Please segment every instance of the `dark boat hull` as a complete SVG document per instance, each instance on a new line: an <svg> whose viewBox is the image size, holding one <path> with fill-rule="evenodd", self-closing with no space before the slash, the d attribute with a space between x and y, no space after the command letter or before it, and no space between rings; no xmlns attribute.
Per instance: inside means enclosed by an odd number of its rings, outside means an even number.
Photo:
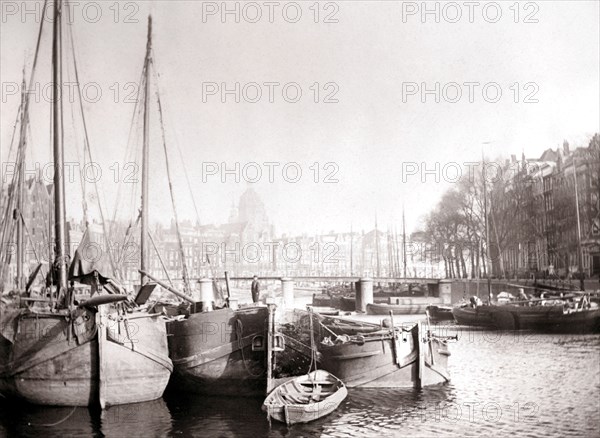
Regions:
<svg viewBox="0 0 600 438"><path fill-rule="evenodd" d="M508 305L499 305L471 307L454 307L453 312L454 317L460 325L476 326L499 330L533 330L543 332L572 333L592 333L600 331L600 309L596 307L588 309L566 309L561 305L546 306L538 305L527 306L506 304Z"/></svg>
<svg viewBox="0 0 600 438"><path fill-rule="evenodd" d="M459 325L472 326L487 328L494 329L492 328L497 328L496 324L490 313L489 308L492 306L479 306L474 308L470 306L458 307L459 306L452 308L452 313L454 318Z"/></svg>
<svg viewBox="0 0 600 438"><path fill-rule="evenodd" d="M430 305L432 306L427 306L426 311L428 314L430 319L435 322L444 321L454 321L454 317L452 312L452 308L448 306L444 306Z"/></svg>
<svg viewBox="0 0 600 438"><path fill-rule="evenodd" d="M562 305L554 306L527 306L506 305L502 306L491 306L491 315L495 322L496 328L503 330L533 330L545 332L574 333L592 333L598 331L600 327L600 309L596 308L574 310L576 309L565 310Z"/></svg>
<svg viewBox="0 0 600 438"><path fill-rule="evenodd" d="M165 323L159 316L147 316L126 321L109 320L103 329L105 335L102 354L105 366L100 366L99 331L94 313L86 310L70 323L64 315L40 315L33 313L23 315L18 318L18 329L9 351L9 357L0 370L0 392L6 396L18 398L37 405L66 406L116 405L154 400L161 397L168 382L173 366L168 356Z"/></svg>
<svg viewBox="0 0 600 438"><path fill-rule="evenodd" d="M427 386L444 383L451 379L447 371L447 360L449 353L446 345L434 339L428 342L419 342L417 325L413 330L405 336L406 341L400 339L398 343L400 347L399 358L400 364L396 363L393 343L392 339L370 342L366 342L362 345L349 343L331 347L320 346L319 350L322 356L321 367L340 378L349 387L376 388L380 387L391 388L411 388L419 386ZM424 350L423 367L419 376L419 348Z"/></svg>
<svg viewBox="0 0 600 438"><path fill-rule="evenodd" d="M172 384L174 389L197 393L213 395L236 395L247 396L264 395L266 388L266 348L268 313L267 307L259 306L240 310L222 309L209 312L191 314L186 320L172 321L167 324L169 348L174 365ZM252 342L257 340L257 336L262 337L264 348L253 351Z"/></svg>
<svg viewBox="0 0 600 438"><path fill-rule="evenodd" d="M347 387L368 387L408 388L438 384L447 382L450 378L447 368L447 360L450 354L445 341L426 336L420 325L412 323L398 332L398 339L395 344L390 330L374 324L315 315L313 325L315 329L314 345L318 351L317 362L319 368L329 372L342 380ZM306 373L310 363L311 342L308 334L310 325L304 319L311 318L304 311L294 310L295 323L287 325L294 326L295 334L287 333L285 351L277 354L277 363L283 367L301 364L299 371ZM288 339L294 336L294 345L289 345Z"/></svg>
<svg viewBox="0 0 600 438"><path fill-rule="evenodd" d="M355 297L344 297L344 296L340 298L340 309L344 311L354 311L356 310Z"/></svg>

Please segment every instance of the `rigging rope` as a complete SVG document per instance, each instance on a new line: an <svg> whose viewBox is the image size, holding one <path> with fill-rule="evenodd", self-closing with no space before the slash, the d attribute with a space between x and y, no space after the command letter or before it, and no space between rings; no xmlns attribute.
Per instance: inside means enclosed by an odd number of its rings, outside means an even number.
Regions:
<svg viewBox="0 0 600 438"><path fill-rule="evenodd" d="M80 173L79 178L82 196L83 221L87 230L89 221L88 218L88 207L87 203L86 194L85 178ZM79 137L75 121L75 116L73 106L75 105L69 105L70 110L71 120L74 132L74 136L75 150L78 163L82 161L79 149L76 145ZM82 169L86 169L85 144L85 139L84 137L83 160L83 165ZM72 84L71 79L70 70L71 69L67 68L67 79L69 84ZM68 18L68 22L71 22L69 16ZM72 58L75 59L74 53ZM70 32L71 34L71 27ZM72 43L72 37L71 40ZM73 49L73 43L72 46Z"/></svg>
<svg viewBox="0 0 600 438"><path fill-rule="evenodd" d="M23 224L26 234L30 241L32 246L33 252L37 262L41 264L41 261L35 248L35 246L32 238L29 232L28 228L22 215L21 214L21 219L23 222ZM45 272L41 269L44 279L45 277Z"/></svg>
<svg viewBox="0 0 600 438"><path fill-rule="evenodd" d="M5 240L8 239L13 235L14 229L14 221L12 220L14 199L14 194L16 189L18 172L15 172L7 189L7 198L3 215L2 228L0 236L0 243L4 245L10 243ZM6 264L5 260L10 260L10 252L6 251L6 258L4 250L0 254L0 261ZM16 121L10 148L12 149L18 120ZM19 149L16 153L15 162L20 162L20 158L21 150ZM18 113L17 119L21 119L21 113L23 105L23 101L22 100ZM3 280L3 276L4 266L0 272L0 280ZM11 153L9 151L9 159ZM1 285L4 281L0 281Z"/></svg>
<svg viewBox="0 0 600 438"><path fill-rule="evenodd" d="M79 78L76 58L75 53L75 47L72 28L72 22L74 21L69 19L69 30L73 60L73 64L76 82L76 87L78 91L79 108L80 108L85 139L84 146L86 151L87 151L90 162L94 162L92 157L86 120L83 108L83 103L81 89L79 85ZM118 274L118 270L116 268L112 254L108 233L106 227L106 223L104 214L100 199L97 182L93 182L94 187L98 204L102 225L103 234L105 239L106 247L106 252L108 253L110 265L114 273ZM67 8L69 12L71 8ZM86 230L87 228L87 222L86 224Z"/></svg>
<svg viewBox="0 0 600 438"><path fill-rule="evenodd" d="M175 221L175 225L179 248L182 267L182 275L184 283L184 292L190 295L191 291L188 273L187 266L181 233L179 227L179 223L175 200L173 191L171 174L166 141L166 137L163 120L162 106L158 89L158 80L156 87L157 88L156 95L158 107L160 124L162 133L163 147L165 158L165 162L170 194ZM153 63L152 58L149 61L149 68Z"/></svg>
<svg viewBox="0 0 600 438"><path fill-rule="evenodd" d="M139 129L133 129L138 126L136 123L136 118L139 119L141 112L141 105L139 105L140 95L140 90L143 85L145 67L144 67L138 82L136 98L134 109L132 115L123 161L126 164L130 158L134 163L138 163L137 156L137 149L132 147L134 134L138 134ZM122 184L119 184L117 189L112 220L112 224L116 224L116 218L120 203ZM135 210L137 191L138 184L134 184L129 205ZM133 219L133 210L128 217L131 223ZM110 233L112 237L112 229ZM135 137L139 138L139 135Z"/></svg>
<svg viewBox="0 0 600 438"><path fill-rule="evenodd" d="M125 251L128 245L129 245L129 241L132 235L132 231L136 229L141 219L141 210L134 224L130 223L126 231L124 238L124 243L119 254L118 259L121 263L119 264L122 265L126 262L122 260L125 256Z"/></svg>
<svg viewBox="0 0 600 438"><path fill-rule="evenodd" d="M130 242L133 232L137 227L141 218L141 211L136 208L139 187L138 180L134 178L132 186L130 202L126 206L130 208L128 214L124 216L130 221L121 238L121 231L117 222L117 213L120 209L120 205L122 196L122 190L124 185L122 181L118 181L117 192L115 199L114 208L112 215L112 220L109 230L109 235L113 240L117 241L121 240L122 245L120 249L117 253L117 261L122 261L125 256L125 252ZM140 90L144 83L145 69L145 64L138 83L135 105L131 119L127 142L123 159L123 163L138 163L139 150L131 145L139 143L139 125L136 121L140 119L143 106L139 105L140 97ZM120 278L125 278L127 270L120 270L124 265L119 262ZM137 166L133 169L137 173Z"/></svg>
<svg viewBox="0 0 600 438"><path fill-rule="evenodd" d="M21 118L21 113L23 110L23 103L21 100L21 102L18 109L16 118L13 127L9 149L7 158L6 163L10 162L10 158L13 152L14 142L16 135L16 130L18 125L19 127L19 121ZM0 182L0 188L3 188L4 182L4 177Z"/></svg>
<svg viewBox="0 0 600 438"><path fill-rule="evenodd" d="M25 93L26 97L22 103L22 108L16 119L19 120L19 116L21 116L21 133L26 133L26 128L29 122L29 115L30 93ZM44 20L40 20L40 24L39 28L31 74L29 82L30 84L34 83L35 74L39 55L39 51L43 30ZM25 160L25 151L20 151L19 160ZM12 197L14 203L14 192L16 189L15 183L17 180L13 178L13 195ZM45 13L48 0L44 0L42 11ZM21 139L20 144L25 150L25 139ZM4 276L2 272L0 272L0 279L4 280ZM3 230L2 243L6 237ZM14 229L14 225L10 235L12 236ZM13 144L11 139L11 149ZM6 258L10 261L10 256ZM7 268L9 261L5 265Z"/></svg>
<svg viewBox="0 0 600 438"><path fill-rule="evenodd" d="M174 285L170 276L168 269L167 269L161 256L158 248L149 230L148 232L148 236L152 245L154 249L165 274L170 285L170 286L174 288Z"/></svg>
<svg viewBox="0 0 600 438"><path fill-rule="evenodd" d="M40 215L43 219L44 225L50 226L49 222L50 218L45 213L40 204L41 199L38 197L38 202L35 204ZM49 245L50 239L47 232L47 228L43 227L42 230L42 238L44 246ZM41 185L46 197L48 194L47 189L44 183L41 181ZM33 135L31 129L31 123L28 126L29 135L30 139L33 139ZM41 180L41 174L40 177Z"/></svg>
<svg viewBox="0 0 600 438"><path fill-rule="evenodd" d="M199 213L195 199L191 184L187 170L186 162L179 144L177 140L177 134L174 130L174 139L175 145L178 151L187 185L192 203L195 211L197 224L201 224ZM156 67L155 62L153 62L155 75L157 85L159 82L160 74L156 71ZM153 54L153 59L156 59L154 55ZM169 115L167 112L167 119ZM171 122L170 125L174 125Z"/></svg>
<svg viewBox="0 0 600 438"><path fill-rule="evenodd" d="M255 377L259 377L265 374L266 370L264 370L258 374L253 373L248 366L244 355L243 334L243 323L238 317L236 320L236 335L237 339L238 347L241 353L242 359L243 364L246 370L251 376Z"/></svg>

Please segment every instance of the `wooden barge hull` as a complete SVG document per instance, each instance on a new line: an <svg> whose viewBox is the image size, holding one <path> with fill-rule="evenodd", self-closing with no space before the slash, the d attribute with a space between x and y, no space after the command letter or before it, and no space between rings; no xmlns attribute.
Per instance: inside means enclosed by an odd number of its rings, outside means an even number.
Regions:
<svg viewBox="0 0 600 438"><path fill-rule="evenodd" d="M463 307L453 307L452 312L453 316L459 325L473 326L492 329L497 327L496 323L492 317L490 311L490 306L479 306L474 308L469 306Z"/></svg>
<svg viewBox="0 0 600 438"><path fill-rule="evenodd" d="M266 388L266 349L268 310L264 305L244 309L234 310L227 308L208 312L192 314L184 320L167 322L167 328L170 353L174 366L172 389L210 395L230 395L249 396L264 395Z"/></svg>
<svg viewBox="0 0 600 438"><path fill-rule="evenodd" d="M314 345L317 351L316 358L318 367L338 377L348 387L376 388L380 387L395 388L410 388L440 384L450 381L450 376L447 369L449 353L446 341L429 336L422 325L413 322L407 327L396 327L397 338L394 342L391 330L380 325L321 315L313 315ZM277 368L293 371L306 373L311 364L311 342L309 332L310 325L306 320L311 317L307 311L293 310L286 318L294 322L284 325L295 329L280 330L286 338L285 350L276 354ZM281 377L276 373L275 378Z"/></svg>
<svg viewBox="0 0 600 438"><path fill-rule="evenodd" d="M492 306L491 315L494 320L497 329L504 330L532 330L545 332L566 333L590 333L597 332L600 328L600 309L596 308L565 311L562 305L558 306L515 306L506 305L502 306Z"/></svg>
<svg viewBox="0 0 600 438"><path fill-rule="evenodd" d="M18 318L16 335L9 352L8 360L0 369L0 393L38 405L65 406L108 406L154 400L161 397L168 382L172 369L172 365L167 353L166 331L164 320L157 316L147 316L128 321L107 319L100 325L94 311L85 310L71 321L63 315L48 315L24 314Z"/></svg>
<svg viewBox="0 0 600 438"><path fill-rule="evenodd" d="M434 339L428 342L419 342L417 325L404 339L399 339L400 351L399 364L396 361L392 339L366 342L362 345L350 344L328 347L320 347L322 358L321 368L339 377L347 387L378 388L410 388L440 384L448 382L450 378L447 368L447 360L449 353L446 345ZM423 362L419 363L419 348L423 350Z"/></svg>
<svg viewBox="0 0 600 438"><path fill-rule="evenodd" d="M477 306L475 307L454 307L453 312L454 317L460 325L475 326L497 330L533 330L541 332L558 333L592 333L600 331L600 309L596 307L585 309L565 309L562 305L546 306L538 305L530 306L508 305Z"/></svg>

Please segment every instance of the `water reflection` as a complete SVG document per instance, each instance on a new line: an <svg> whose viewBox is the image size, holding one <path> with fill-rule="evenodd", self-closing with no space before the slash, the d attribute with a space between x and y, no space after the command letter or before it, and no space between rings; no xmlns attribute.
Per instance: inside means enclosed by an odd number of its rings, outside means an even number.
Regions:
<svg viewBox="0 0 600 438"><path fill-rule="evenodd" d="M335 418L325 421L322 429L318 431L322 436L340 437L369 436L413 435L420 436L430 436L440 430L430 428L433 407L454 400L453 388L449 385L442 385L422 390L376 389L349 389L349 396L339 415Z"/></svg>
<svg viewBox="0 0 600 438"><path fill-rule="evenodd" d="M600 426L600 335L545 335L522 332L518 333L475 331L453 328L459 335L459 341L450 346L451 354L449 364L452 380L450 384L418 390L374 389L350 388L348 398L331 415L309 424L288 426L274 422L270 425L265 414L261 410L262 398L241 398L213 397L170 392L163 399L153 402L113 407L104 412L82 408L48 408L14 404L0 398L0 436L127 436L131 437L194 436L244 437L249 436L287 437L304 436L343 437L364 436L416 436L421 437L523 435L538 437L596 436Z"/></svg>
<svg viewBox="0 0 600 438"><path fill-rule="evenodd" d="M68 407L44 407L18 403L9 403L5 400L0 401L0 421L7 436L34 437L80 437L99 436L162 437L168 435L171 429L171 416L166 403L163 399L150 402L125 405L111 407L104 411L97 409L81 407L72 408Z"/></svg>
<svg viewBox="0 0 600 438"><path fill-rule="evenodd" d="M313 436L347 437L360 436L380 436L399 431L404 433L414 429L430 436L435 429L424 427L406 427L411 424L419 425L427 420L425 416L429 415L428 408L454 399L452 386L445 385L423 391L387 389L349 389L349 397L341 404L339 409L328 416L308 424L300 424L290 427L273 421L270 425L265 413L261 411L262 398L233 398L169 395L167 401L173 420L173 435L184 434L210 436L245 437L250 435L274 437Z"/></svg>
<svg viewBox="0 0 600 438"><path fill-rule="evenodd" d="M164 395L173 419L172 435L201 436L215 436L232 437L253 435L264 436L269 433L269 426L266 415L261 410L263 398L239 397L212 397L192 394L178 393L172 391Z"/></svg>
<svg viewBox="0 0 600 438"><path fill-rule="evenodd" d="M127 436L132 437L197 436L244 437L250 435L276 437L303 436L308 435L342 437L388 434L397 431L420 430L413 428L407 429L407 425L423 423L428 412L427 407L454 399L452 386L442 386L424 391L381 389L349 389L349 396L336 412L313 423L291 427L275 422L270 423L261 408L262 398L209 397L197 395L168 393L163 399L152 402L111 407L103 412L95 409L79 408L46 407L0 402L0 423L4 428L4 435L30 437ZM421 430L432 432L426 428Z"/></svg>

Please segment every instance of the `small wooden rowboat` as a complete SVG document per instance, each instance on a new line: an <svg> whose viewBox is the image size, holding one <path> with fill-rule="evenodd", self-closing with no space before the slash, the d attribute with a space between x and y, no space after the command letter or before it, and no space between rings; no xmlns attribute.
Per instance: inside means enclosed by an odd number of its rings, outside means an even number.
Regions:
<svg viewBox="0 0 600 438"><path fill-rule="evenodd" d="M287 425L310 422L327 415L334 411L347 396L347 390L343 382L333 375L323 370L317 370L305 375L293 378L273 390L264 401L262 409L272 418L278 421L287 423Z"/></svg>

